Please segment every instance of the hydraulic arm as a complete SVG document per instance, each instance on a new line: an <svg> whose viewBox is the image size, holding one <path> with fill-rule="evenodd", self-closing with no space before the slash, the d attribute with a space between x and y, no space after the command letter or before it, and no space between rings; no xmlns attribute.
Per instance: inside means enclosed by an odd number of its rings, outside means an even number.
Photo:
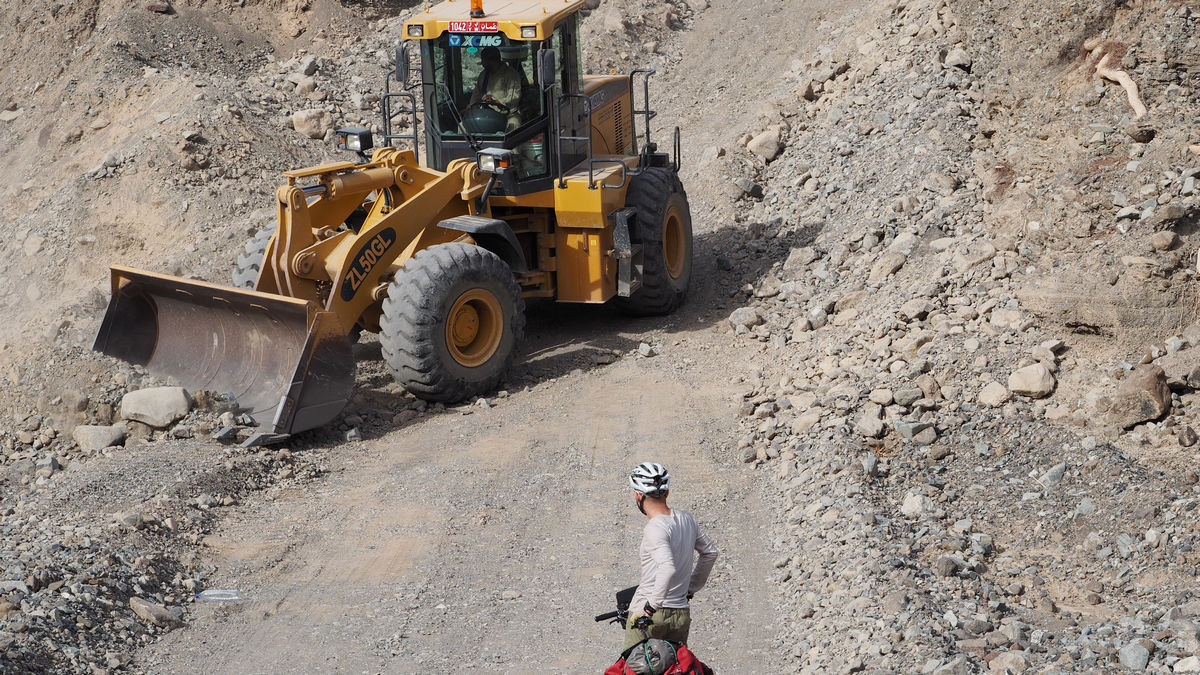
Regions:
<svg viewBox="0 0 1200 675"><path fill-rule="evenodd" d="M299 432L328 423L343 409L353 388L354 364L347 335L357 322L377 322L378 316L369 316L387 291L386 279L419 249L461 238L463 233L438 227L439 221L472 213L472 205L485 186L474 163L460 159L441 172L417 166L411 153L384 148L367 165L335 164L288 172L288 182L277 191L279 227L267 248L256 288L251 291L119 267L112 267L113 297L93 348L180 381L184 386L231 393L262 424L268 437ZM355 228L342 227L360 207L367 212Z"/></svg>

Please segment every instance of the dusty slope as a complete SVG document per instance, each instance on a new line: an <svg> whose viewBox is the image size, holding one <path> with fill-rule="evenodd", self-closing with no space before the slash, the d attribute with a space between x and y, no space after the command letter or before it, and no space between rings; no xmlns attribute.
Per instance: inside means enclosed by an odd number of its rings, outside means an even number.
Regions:
<svg viewBox="0 0 1200 675"><path fill-rule="evenodd" d="M230 259L247 234L247 215L269 198L280 166L317 161L328 153L328 146L285 129L289 107L306 100L275 88L284 79L273 53L281 50L289 61L299 47L325 43L324 30L355 34L368 25L333 3L302 3L246 3L218 10L179 2L169 14L149 11L141 4L91 2L64 5L47 2L9 3L3 8L5 29L12 32L4 42L4 88L11 119L1 127L0 180L12 245L3 249L3 307L8 320L0 331L0 359L6 365L26 361L64 330L79 329L67 343L84 344L107 294L106 267L121 260L153 269L222 279ZM8 388L23 386L27 402L39 386L12 369L6 373ZM71 39L40 46L51 31ZM382 77L382 68L363 73L374 81ZM73 379L61 370L51 378Z"/></svg>
<svg viewBox="0 0 1200 675"><path fill-rule="evenodd" d="M315 449L331 447L340 463L356 456L356 446L338 447L345 429L354 424L370 437L435 412L394 390L368 349L363 391L347 414L347 426L314 436L294 452L214 453L213 447L154 434L151 448L128 439L125 451L82 452L68 436L75 422L108 422L123 392L154 382L127 368L112 374L111 364L85 352L104 296L100 289L85 296L67 280L53 296L66 304L88 301L48 338L13 348L15 367L8 370L10 412L7 484L15 490L3 506L10 520L3 530L11 555L4 577L12 580L2 631L7 655L28 668L125 668L130 645L152 640L166 629L140 622L128 609L128 598L138 595L176 608L192 589L217 584L216 569L193 549L225 504L235 506L262 487L320 476L330 466ZM102 209L139 222L140 230L117 242L112 227L97 228L95 241L41 228L15 269L27 269L45 252L92 245L102 252L79 263L100 268L114 257L158 269L221 280L228 272L220 251L236 249L249 228L240 217L272 184L253 180L324 152L326 146L286 130L288 110L315 103L292 92L286 78L305 67L300 58L272 62L264 53L259 74L228 81L216 66L199 87L187 82L130 107L130 115L150 115L143 107L162 106L158 116L131 125L123 141L138 148L135 138L149 124L173 124L176 105L220 111L216 116L189 115L163 163L141 157L101 169L77 180L74 194L88 190L89 198L64 225L83 228ZM528 361L514 375L514 385L534 385L578 367L591 368L613 357L569 346L592 336L609 336L619 318L608 312L600 323L561 338L566 344L533 345ZM360 92L370 92L378 72L373 47L348 39L348 51L366 61L319 56L316 77L337 101L348 96L336 83L361 76ZM722 622L731 626L747 619L748 641L759 651L770 645L771 605L765 589L735 594L723 591ZM611 591L629 571L625 547L617 543L605 551L615 577L590 589L601 606L587 612L603 610ZM620 40L628 44L686 28L693 10L683 7L663 23L643 26ZM709 369L730 372L720 351L716 359L708 352L668 366L667 386L676 386L675 367L707 377ZM697 283L698 304L686 318L705 330L720 317L706 311L715 288ZM289 144L243 147L232 142L234 136L254 137L256 130L264 139L285 133ZM198 412L183 421L190 433L205 434L217 423L212 413ZM732 544L764 559L763 535L741 525L750 541ZM117 201L132 185L136 194L152 195L156 189L176 196L173 200ZM181 59L160 64L168 81L189 74ZM53 357L32 362L22 355L53 342ZM562 401L573 384L564 381L546 396ZM201 216L164 227L171 212ZM708 401L699 407L704 426L713 420ZM610 345L625 353L638 344L623 339ZM743 519L756 509L739 507L726 515ZM697 264L714 278L712 254ZM741 493L741 481L711 488ZM608 635L585 620L575 628ZM194 89L205 95L189 101L178 94ZM597 642L595 653L610 659L610 650ZM391 38L385 29L374 44L385 45ZM625 456L606 462L624 469ZM646 8L644 22L661 15ZM50 465L35 464L48 455L56 457ZM163 20L147 13L132 20ZM171 54L171 43L164 43L162 59ZM329 47L314 39L316 54ZM166 151L150 143L146 154ZM735 577L735 588L753 588ZM663 105L664 121L675 116ZM85 555L102 562L81 564ZM24 112L13 124L30 121ZM96 191L107 183L115 192ZM394 34L398 20L385 25ZM370 110L361 119L374 123ZM647 439L630 437L631 446ZM646 330L660 324L642 321ZM182 9L170 17L187 18ZM87 493L86 502L70 498ZM268 31L280 45L287 41ZM240 63L242 51L229 56ZM226 157L239 147L238 159Z"/></svg>
<svg viewBox="0 0 1200 675"><path fill-rule="evenodd" d="M1197 504L1193 309L1197 155L1189 102L1196 92L1194 10L1179 3L1097 4L1078 14L1050 6L908 2L865 9L859 21L828 26L829 44L796 70L789 91L769 100L754 136L708 156L734 175L749 216L739 238L724 245L748 306L729 315L732 330L761 345L771 369L745 396L745 460L775 471L781 499L789 506L781 589L803 620L784 636L800 668L813 671L896 668L943 672L1150 667L1187 672L1197 664L1196 527L1188 514ZM1129 104L1116 86L1098 81L1078 47L1098 36L1139 48L1122 66L1140 81L1151 115L1131 126Z"/></svg>

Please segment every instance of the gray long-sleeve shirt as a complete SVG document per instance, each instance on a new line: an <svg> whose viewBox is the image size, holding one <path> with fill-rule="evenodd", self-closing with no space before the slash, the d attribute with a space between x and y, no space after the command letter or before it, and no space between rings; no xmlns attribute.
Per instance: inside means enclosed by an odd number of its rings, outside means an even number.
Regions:
<svg viewBox="0 0 1200 675"><path fill-rule="evenodd" d="M701 532L693 516L688 512L673 508L670 515L655 516L646 523L639 551L642 569L641 579L631 604L631 612L637 613L647 601L654 608L689 608L687 595L701 589L705 584L718 555L716 547L706 535Z"/></svg>

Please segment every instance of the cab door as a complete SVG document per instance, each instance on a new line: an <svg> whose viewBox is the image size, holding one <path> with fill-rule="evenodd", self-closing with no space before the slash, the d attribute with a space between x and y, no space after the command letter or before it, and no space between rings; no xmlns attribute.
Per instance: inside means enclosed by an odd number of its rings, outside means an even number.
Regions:
<svg viewBox="0 0 1200 675"><path fill-rule="evenodd" d="M555 86L540 92L544 114L536 125L524 125L506 139L505 147L515 150L519 195L551 189L557 181L560 163L564 173L577 165L587 157L587 143L583 140L570 140L571 137L585 138L588 131L586 102L574 96L582 92L582 70L577 16L572 16L560 22L548 38L538 44L542 48L553 50L555 57ZM535 73L533 80L540 86Z"/></svg>
<svg viewBox="0 0 1200 675"><path fill-rule="evenodd" d="M551 39L558 61L558 76L562 97L559 108L559 128L563 137L586 138L590 132L587 110L589 104L579 97L582 92L582 64L580 43L578 37L578 16L573 16L559 23ZM587 157L587 142L582 140L563 140L562 145L562 173L570 171Z"/></svg>

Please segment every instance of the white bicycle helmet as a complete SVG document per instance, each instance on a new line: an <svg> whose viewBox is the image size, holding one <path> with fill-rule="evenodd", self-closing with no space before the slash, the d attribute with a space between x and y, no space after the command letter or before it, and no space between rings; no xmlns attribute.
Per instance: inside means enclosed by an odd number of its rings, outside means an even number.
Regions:
<svg viewBox="0 0 1200 675"><path fill-rule="evenodd" d="M629 483L634 490L644 495L652 497L660 497L669 489L669 475L667 470L663 465L653 462L644 462L633 469L629 477Z"/></svg>

